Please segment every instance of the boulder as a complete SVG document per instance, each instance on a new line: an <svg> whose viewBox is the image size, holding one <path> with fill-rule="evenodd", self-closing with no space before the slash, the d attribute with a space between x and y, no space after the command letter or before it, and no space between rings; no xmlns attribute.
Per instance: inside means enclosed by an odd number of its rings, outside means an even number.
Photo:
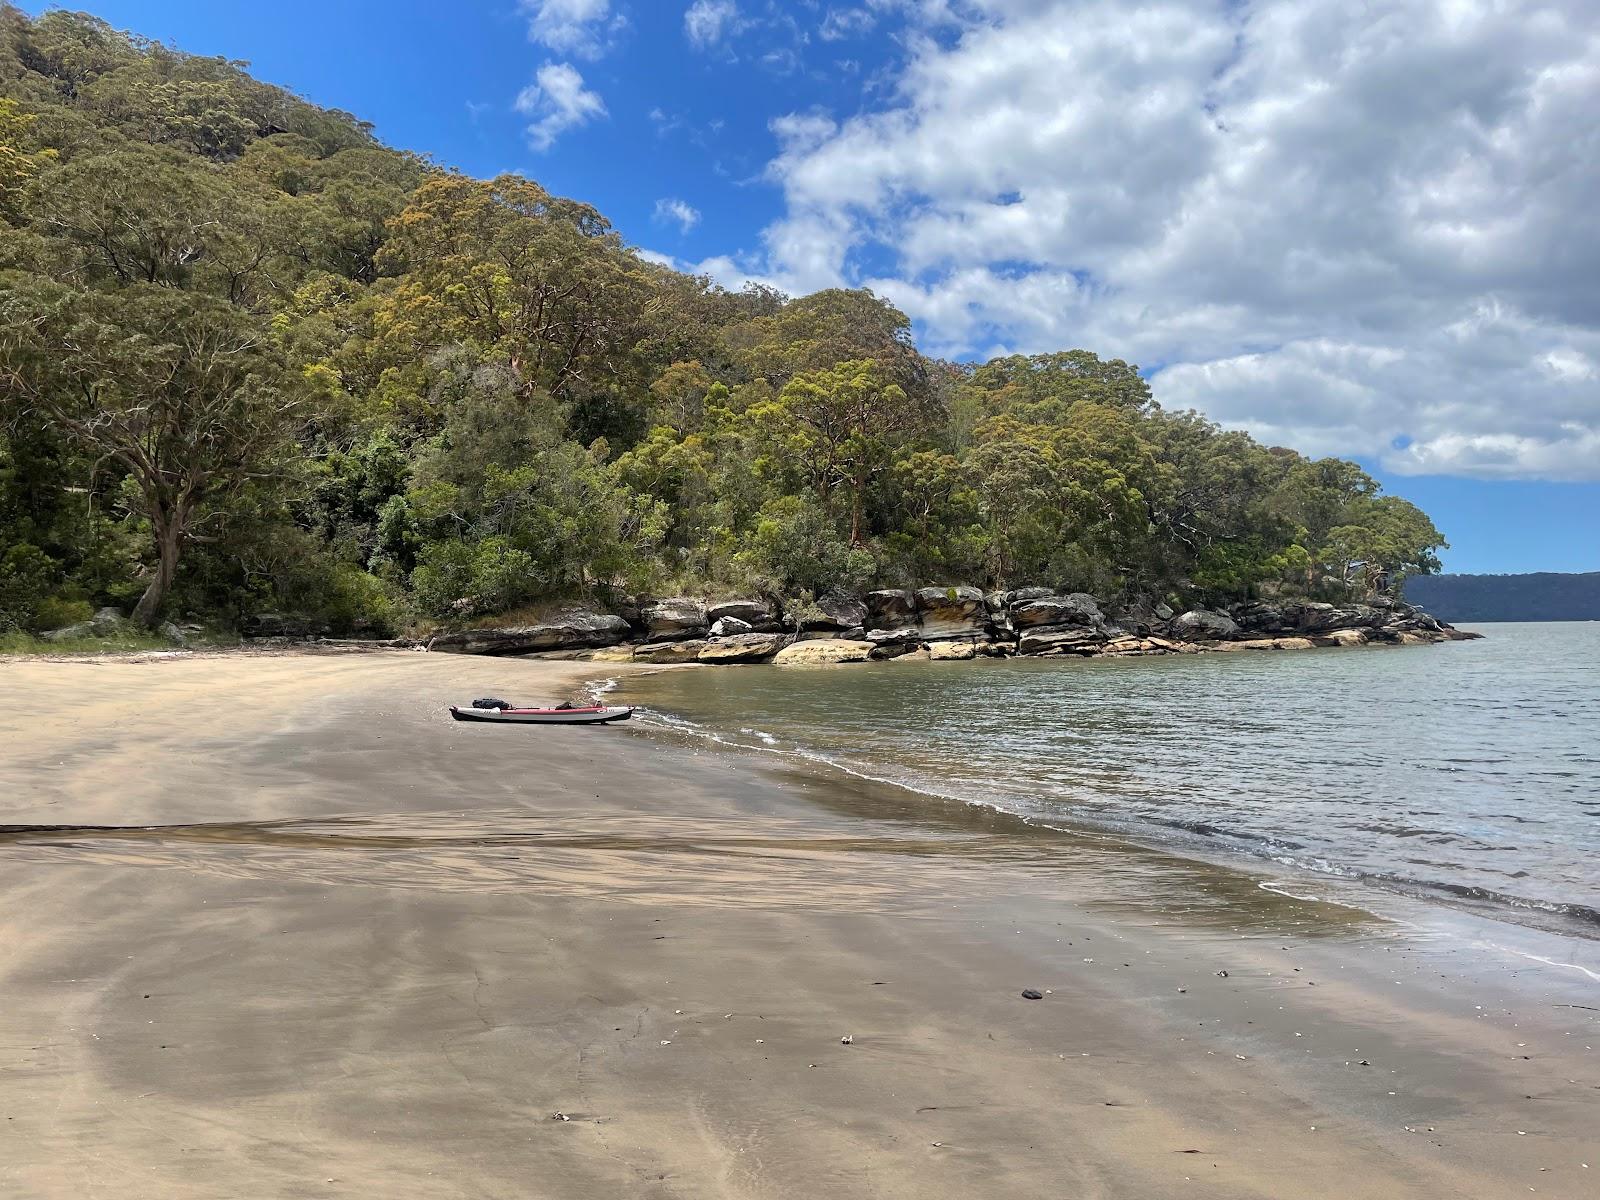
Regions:
<svg viewBox="0 0 1600 1200"><path fill-rule="evenodd" d="M655 600L641 607L641 619L649 638L654 641L703 637L707 630L707 610L700 601L689 597L674 597Z"/></svg>
<svg viewBox="0 0 1600 1200"><path fill-rule="evenodd" d="M801 629L807 631L846 631L863 628L867 615L867 605L857 597L843 592L829 592L818 598L814 603L815 612L800 621Z"/></svg>
<svg viewBox="0 0 1600 1200"><path fill-rule="evenodd" d="M708 604L706 608L706 620L713 625L722 620L729 619L741 622L748 627L745 631L771 631L781 627L781 615L776 606L763 598L731 599Z"/></svg>
<svg viewBox="0 0 1600 1200"><path fill-rule="evenodd" d="M874 643L872 658L876 660L886 660L895 659L912 654L921 648L919 643L909 640L894 640Z"/></svg>
<svg viewBox="0 0 1600 1200"><path fill-rule="evenodd" d="M1344 629L1331 631L1312 639L1317 643L1329 646L1341 646L1346 647L1364 645L1368 640L1368 636L1365 631L1357 629Z"/></svg>
<svg viewBox="0 0 1600 1200"><path fill-rule="evenodd" d="M1012 590L1003 594L1006 607L1025 602L1050 597L1057 594L1054 589L1043 587L1026 587Z"/></svg>
<svg viewBox="0 0 1600 1200"><path fill-rule="evenodd" d="M1170 632L1179 639L1190 641L1213 641L1233 639L1240 631L1238 624L1231 618L1223 613L1204 609L1193 609L1182 614L1170 621Z"/></svg>
<svg viewBox="0 0 1600 1200"><path fill-rule="evenodd" d="M92 636L100 636L102 631L98 629L93 621L87 621L66 626L45 632L40 635L41 639L48 642L64 642Z"/></svg>
<svg viewBox="0 0 1600 1200"><path fill-rule="evenodd" d="M1243 631L1262 634L1273 634L1285 632L1295 627L1280 609L1272 605L1260 602L1249 602L1231 606L1228 614Z"/></svg>
<svg viewBox="0 0 1600 1200"><path fill-rule="evenodd" d="M867 612L864 624L868 630L904 629L917 624L915 598L912 592L901 589L884 589L871 592L865 597Z"/></svg>
<svg viewBox="0 0 1600 1200"><path fill-rule="evenodd" d="M1074 626L1098 630L1105 625L1104 616L1093 597L1085 593L1073 593L1065 595L1052 594L1013 601L1009 610L1012 624L1020 633L1030 628L1044 626Z"/></svg>
<svg viewBox="0 0 1600 1200"><path fill-rule="evenodd" d="M867 661L872 655L875 648L872 643L859 640L827 639L795 642L779 650L772 662L779 665L810 665L857 662Z"/></svg>
<svg viewBox="0 0 1600 1200"><path fill-rule="evenodd" d="M928 648L929 659L933 661L956 660L969 660L977 656L978 650L975 642L956 640L932 642Z"/></svg>
<svg viewBox="0 0 1600 1200"><path fill-rule="evenodd" d="M754 662L770 658L786 646L789 640L788 634L768 632L764 633L748 633L705 642L697 654L697 661L723 663Z"/></svg>
<svg viewBox="0 0 1600 1200"><path fill-rule="evenodd" d="M931 660L931 652L928 646L919 645L907 647L901 652L888 656L892 661L901 662L925 662Z"/></svg>
<svg viewBox="0 0 1600 1200"><path fill-rule="evenodd" d="M694 661L707 643L701 639L686 639L682 640L653 642L634 647L632 661L657 664Z"/></svg>
<svg viewBox="0 0 1600 1200"><path fill-rule="evenodd" d="M1038 626L1025 629L1020 632L1016 653L1020 655L1038 655L1067 653L1089 655L1097 653L1107 640L1102 632L1080 626Z"/></svg>
<svg viewBox="0 0 1600 1200"><path fill-rule="evenodd" d="M629 626L621 617L584 610L570 610L537 623L501 628L478 628L447 631L434 635L427 649L455 653L498 655L515 655L542 651L610 646L622 641L629 631Z"/></svg>
<svg viewBox="0 0 1600 1200"><path fill-rule="evenodd" d="M633 646L624 644L610 647L599 648L591 652L589 656L589 661L600 662L630 662L634 660L636 650Z"/></svg>
<svg viewBox="0 0 1600 1200"><path fill-rule="evenodd" d="M755 632L755 628L750 622L734 616L722 616L712 620L709 632L711 637L716 638L730 637Z"/></svg>
<svg viewBox="0 0 1600 1200"><path fill-rule="evenodd" d="M641 605L646 602L639 597L630 595L619 595L607 598L606 606L613 611L635 629L643 630L643 623Z"/></svg>
<svg viewBox="0 0 1600 1200"><path fill-rule="evenodd" d="M988 628L988 612L983 594L979 589L965 586L919 588L914 598L923 638L930 641L953 638L970 638L986 633Z"/></svg>

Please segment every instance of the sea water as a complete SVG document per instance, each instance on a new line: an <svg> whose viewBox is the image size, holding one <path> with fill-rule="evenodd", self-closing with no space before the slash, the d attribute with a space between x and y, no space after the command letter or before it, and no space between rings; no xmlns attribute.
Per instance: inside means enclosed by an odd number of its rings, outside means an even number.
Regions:
<svg viewBox="0 0 1600 1200"><path fill-rule="evenodd" d="M1336 876L1600 937L1600 623L1484 624L1482 641L1425 646L1226 653L1122 659L1027 659L673 670L625 681L624 695L646 708L642 719L703 736L1026 816L1038 823L1112 831L1140 841L1217 855L1265 860L1308 878Z"/></svg>

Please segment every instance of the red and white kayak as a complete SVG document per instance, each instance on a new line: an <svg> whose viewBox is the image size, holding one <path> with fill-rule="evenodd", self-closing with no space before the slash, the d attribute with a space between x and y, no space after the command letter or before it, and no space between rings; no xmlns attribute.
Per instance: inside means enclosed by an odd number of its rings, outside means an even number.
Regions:
<svg viewBox="0 0 1600 1200"><path fill-rule="evenodd" d="M488 708L460 707L452 705L449 709L454 720L509 724L603 724L630 719L633 712L632 707L600 706L557 708Z"/></svg>

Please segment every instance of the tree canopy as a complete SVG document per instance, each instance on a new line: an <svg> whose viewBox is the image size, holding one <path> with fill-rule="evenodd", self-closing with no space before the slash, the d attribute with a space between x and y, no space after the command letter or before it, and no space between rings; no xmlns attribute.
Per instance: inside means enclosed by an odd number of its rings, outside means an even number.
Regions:
<svg viewBox="0 0 1600 1200"><path fill-rule="evenodd" d="M832 588L962 582L997 588L1038 583L1124 599L1225 600L1277 589L1337 598L1437 566L1443 540L1426 516L1347 461L1308 458L1161 406L1136 366L1082 349L954 364L920 354L907 315L867 289L831 289L795 299L755 285L736 292L642 259L596 210L515 174L479 181L379 143L365 123L253 79L241 63L192 55L121 32L86 14L52 10L34 20L0 3L0 624L38 630L98 604L130 605L144 622L184 613L229 621L263 609L309 613L336 630L480 616L547 601L682 590L816 595Z"/></svg>

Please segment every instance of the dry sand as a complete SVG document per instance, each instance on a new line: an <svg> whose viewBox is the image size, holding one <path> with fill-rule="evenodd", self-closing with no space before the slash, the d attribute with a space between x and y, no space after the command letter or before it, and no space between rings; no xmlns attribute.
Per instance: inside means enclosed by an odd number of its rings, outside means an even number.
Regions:
<svg viewBox="0 0 1600 1200"><path fill-rule="evenodd" d="M452 724L443 707L488 692L526 701L571 694L583 665L377 653L0 663L0 1197L920 1197L1592 1197L1600 1193L1600 988L1585 973L1516 956L1520 935L1408 924L1263 889L1259 877L1095 839L1045 834L1011 820L848 780L777 770L738 752L699 748L629 728L511 729ZM1592 946L1544 946L1557 961L1593 962Z"/></svg>

